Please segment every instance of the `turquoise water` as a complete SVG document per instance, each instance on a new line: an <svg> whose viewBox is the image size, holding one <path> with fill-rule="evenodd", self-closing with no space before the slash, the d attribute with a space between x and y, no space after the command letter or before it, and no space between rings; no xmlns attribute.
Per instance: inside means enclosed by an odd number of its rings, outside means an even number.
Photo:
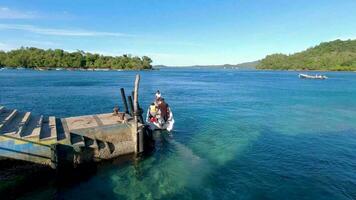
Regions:
<svg viewBox="0 0 356 200"><path fill-rule="evenodd" d="M137 162L114 163L98 168L94 174L84 179L65 186L48 185L26 195L29 198L41 196L74 199L80 198L123 199L351 199L356 198L356 73L324 73L331 78L323 81L298 79L297 72L255 71L245 71L214 69L163 69L159 71L141 72L140 103L145 108L153 98L155 90L160 89L173 110L176 122L173 136L157 135L156 149L152 155ZM132 90L135 72L67 72L55 71L41 72L25 70L2 70L0 74L0 104L10 107L39 114L49 114L61 117L107 112L111 112L115 104L120 104L119 88L123 87L128 91Z"/></svg>

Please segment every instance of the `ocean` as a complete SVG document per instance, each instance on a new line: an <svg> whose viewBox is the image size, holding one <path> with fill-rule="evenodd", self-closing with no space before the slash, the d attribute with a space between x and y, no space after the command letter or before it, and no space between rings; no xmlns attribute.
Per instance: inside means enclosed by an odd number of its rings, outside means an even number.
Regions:
<svg viewBox="0 0 356 200"><path fill-rule="evenodd" d="M348 72L324 72L330 78L326 80L306 80L297 78L298 72L286 71L245 71L230 69L202 68L164 68L160 70L148 71L110 71L106 72L62 71L0 70L0 104L10 108L41 114L62 117L111 112L115 104L122 108L120 93L121 86L128 92L132 91L135 74L139 73L141 77L139 96L140 104L145 110L154 98L155 91L159 89L173 111L175 120L175 128L172 134L155 134L156 148L151 154L141 159L118 163L114 162L97 167L90 176L67 184L56 184L52 182L40 186L35 190L23 195L25 199L37 198L84 199L252 199L356 199L356 73Z"/></svg>

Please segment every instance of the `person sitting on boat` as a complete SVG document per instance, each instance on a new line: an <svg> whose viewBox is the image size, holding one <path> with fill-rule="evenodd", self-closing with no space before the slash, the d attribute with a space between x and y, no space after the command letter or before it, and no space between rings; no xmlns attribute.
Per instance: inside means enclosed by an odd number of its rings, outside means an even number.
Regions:
<svg viewBox="0 0 356 200"><path fill-rule="evenodd" d="M154 103L153 102L150 106L149 111L149 118L150 122L157 122L157 118L158 110L157 105Z"/></svg>
<svg viewBox="0 0 356 200"><path fill-rule="evenodd" d="M158 89L155 95L156 101L160 99L161 98L161 94L159 90Z"/></svg>
<svg viewBox="0 0 356 200"><path fill-rule="evenodd" d="M165 123L169 118L169 107L167 103L166 104L164 98L161 98L158 102L158 108L160 111L160 115L161 117L164 121Z"/></svg>

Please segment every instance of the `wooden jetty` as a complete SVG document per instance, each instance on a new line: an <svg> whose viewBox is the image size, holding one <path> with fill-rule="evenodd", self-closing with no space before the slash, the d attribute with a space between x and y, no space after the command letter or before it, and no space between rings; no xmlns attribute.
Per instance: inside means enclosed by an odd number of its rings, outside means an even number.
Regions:
<svg viewBox="0 0 356 200"><path fill-rule="evenodd" d="M119 112L100 114L62 118L58 118L54 116L36 116L29 112L22 112L15 109L10 109L0 106L0 157L4 157L32 162L51 166L53 169L61 166L75 166L81 163L111 159L122 155L131 154L139 154L144 151L145 143L151 135L142 120L142 109L140 109L138 102L138 91L140 76L136 75L135 85L133 93L134 100L132 103L132 96L128 97L131 110L129 110L124 89L121 87L121 94L123 102L124 112Z"/></svg>

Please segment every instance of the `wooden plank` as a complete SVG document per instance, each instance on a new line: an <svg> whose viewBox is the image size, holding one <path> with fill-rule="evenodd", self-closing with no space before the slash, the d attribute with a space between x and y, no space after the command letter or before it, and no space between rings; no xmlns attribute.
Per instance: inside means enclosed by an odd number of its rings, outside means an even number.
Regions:
<svg viewBox="0 0 356 200"><path fill-rule="evenodd" d="M49 118L48 116L48 122L44 123L45 127L46 125L49 127L46 127L45 132L46 133L43 133L41 140L50 140L55 139L57 138L56 121L54 116L50 116Z"/></svg>
<svg viewBox="0 0 356 200"><path fill-rule="evenodd" d="M30 135L25 136L28 137L37 137L39 139L40 134L41 132L43 120L43 115L41 115L35 126Z"/></svg>
<svg viewBox="0 0 356 200"><path fill-rule="evenodd" d="M10 123L12 119L16 116L17 112L16 108L15 110L12 111L3 121L0 125L0 131L8 124Z"/></svg>
<svg viewBox="0 0 356 200"><path fill-rule="evenodd" d="M19 127L16 133L16 134L21 135L25 129L29 121L31 116L31 112L26 112L21 121L19 124Z"/></svg>
<svg viewBox="0 0 356 200"><path fill-rule="evenodd" d="M55 118L54 116L50 116L49 119L49 124L51 131L51 135L50 137L52 138L57 137L56 122Z"/></svg>

